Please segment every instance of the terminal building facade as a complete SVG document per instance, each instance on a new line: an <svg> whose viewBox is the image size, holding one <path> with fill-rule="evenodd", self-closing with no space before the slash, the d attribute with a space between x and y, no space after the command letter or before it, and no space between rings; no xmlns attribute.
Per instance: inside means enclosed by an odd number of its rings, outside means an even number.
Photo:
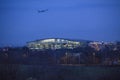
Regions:
<svg viewBox="0 0 120 80"><path fill-rule="evenodd" d="M83 44L79 41L75 40L64 39L60 38L48 38L49 39L34 40L36 41L27 42L27 47L32 50L39 50L50 49L54 50L55 49L73 49L81 46Z"/></svg>

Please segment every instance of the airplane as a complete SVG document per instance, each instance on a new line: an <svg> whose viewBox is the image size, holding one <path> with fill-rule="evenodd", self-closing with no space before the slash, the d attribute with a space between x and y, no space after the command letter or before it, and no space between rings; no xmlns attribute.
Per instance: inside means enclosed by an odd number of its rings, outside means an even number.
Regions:
<svg viewBox="0 0 120 80"><path fill-rule="evenodd" d="M46 10L38 10L38 13L40 13L48 11L48 9L44 9Z"/></svg>

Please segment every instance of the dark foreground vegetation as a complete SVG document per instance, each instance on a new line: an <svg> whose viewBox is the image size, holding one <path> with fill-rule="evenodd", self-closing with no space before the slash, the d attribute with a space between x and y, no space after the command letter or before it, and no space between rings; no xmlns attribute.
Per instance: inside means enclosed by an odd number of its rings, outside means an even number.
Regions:
<svg viewBox="0 0 120 80"><path fill-rule="evenodd" d="M0 80L120 80L120 45L117 46L105 46L104 48L100 49L97 47L96 46L97 50L89 46L74 48L76 49L68 49L50 50L45 50L39 51L41 50L31 50L26 47L13 48L9 47L4 48L0 48Z"/></svg>
<svg viewBox="0 0 120 80"><path fill-rule="evenodd" d="M120 67L116 66L79 66L59 65L31 65L9 64L5 64L3 65L4 64L0 65L0 80L120 80Z"/></svg>

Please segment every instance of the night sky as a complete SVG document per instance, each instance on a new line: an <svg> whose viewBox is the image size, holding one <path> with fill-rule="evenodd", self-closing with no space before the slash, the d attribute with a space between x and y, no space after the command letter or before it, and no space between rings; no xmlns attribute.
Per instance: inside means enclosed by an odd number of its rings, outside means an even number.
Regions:
<svg viewBox="0 0 120 80"><path fill-rule="evenodd" d="M103 41L120 41L120 0L0 0L0 46L5 46L10 45L17 46L21 46L26 44L26 42L31 41L38 39L55 37L56 38L61 38L80 39L88 40ZM48 9L48 11L44 12L38 13L38 10L46 10L44 9Z"/></svg>

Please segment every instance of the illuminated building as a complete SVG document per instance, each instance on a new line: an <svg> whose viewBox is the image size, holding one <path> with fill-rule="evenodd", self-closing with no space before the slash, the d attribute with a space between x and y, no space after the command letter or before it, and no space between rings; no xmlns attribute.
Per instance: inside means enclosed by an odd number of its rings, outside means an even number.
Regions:
<svg viewBox="0 0 120 80"><path fill-rule="evenodd" d="M102 49L103 47L104 49L104 46L102 42L90 42L89 45L91 47L98 51Z"/></svg>
<svg viewBox="0 0 120 80"><path fill-rule="evenodd" d="M29 42L27 42L27 46L29 49L38 50L51 49L73 49L78 47L81 46L81 42L73 40L58 38L51 38L47 39L43 39Z"/></svg>

